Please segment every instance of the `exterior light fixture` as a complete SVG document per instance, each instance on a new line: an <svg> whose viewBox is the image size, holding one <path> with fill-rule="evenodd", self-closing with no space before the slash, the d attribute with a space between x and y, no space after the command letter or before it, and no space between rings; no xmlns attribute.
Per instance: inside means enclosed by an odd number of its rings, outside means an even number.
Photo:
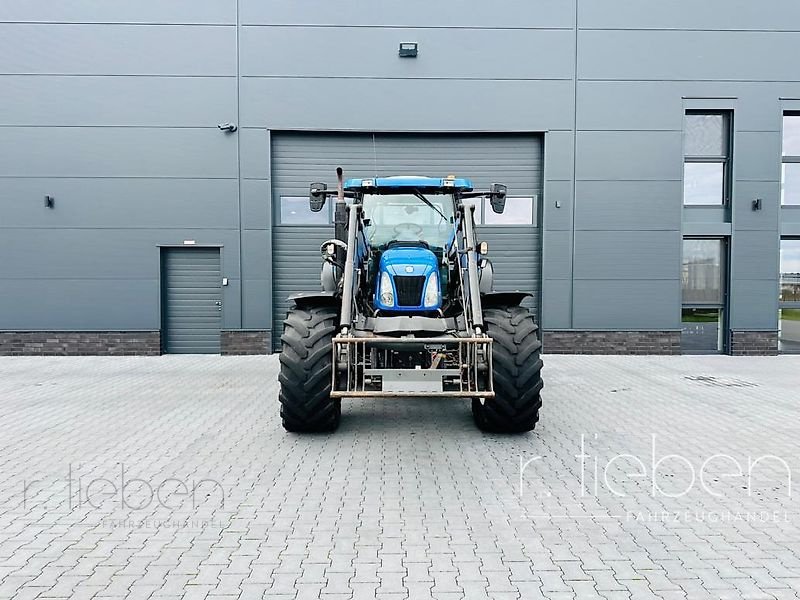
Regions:
<svg viewBox="0 0 800 600"><path fill-rule="evenodd" d="M399 56L406 58L416 58L418 54L418 44L410 42L405 42L399 44Z"/></svg>
<svg viewBox="0 0 800 600"><path fill-rule="evenodd" d="M222 123L217 125L218 129L221 131L228 133L232 133L236 131L237 131L237 126L235 124L229 123Z"/></svg>
<svg viewBox="0 0 800 600"><path fill-rule="evenodd" d="M46 208L54 208L54 197L49 195L46 195L44 199L44 204Z"/></svg>
<svg viewBox="0 0 800 600"><path fill-rule="evenodd" d="M758 211L762 209L762 202L761 198L757 198L752 201L752 210L754 211Z"/></svg>

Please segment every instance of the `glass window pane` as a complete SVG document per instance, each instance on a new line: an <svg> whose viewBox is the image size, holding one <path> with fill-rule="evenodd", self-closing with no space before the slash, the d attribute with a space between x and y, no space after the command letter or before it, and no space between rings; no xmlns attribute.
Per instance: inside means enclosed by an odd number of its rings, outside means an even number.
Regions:
<svg viewBox="0 0 800 600"><path fill-rule="evenodd" d="M329 207L327 203L321 211L315 213L311 211L308 197L290 197L282 196L280 199L280 224L324 225L329 223Z"/></svg>
<svg viewBox="0 0 800 600"><path fill-rule="evenodd" d="M495 213L490 206L488 201L486 202L485 221L486 225L530 225L534 223L533 198L529 197L507 197L504 212L500 214Z"/></svg>
<svg viewBox="0 0 800 600"><path fill-rule="evenodd" d="M684 205L719 205L723 204L724 182L724 164L720 162L712 163L690 163L685 163L684 174Z"/></svg>
<svg viewBox="0 0 800 600"><path fill-rule="evenodd" d="M782 239L780 245L780 301L785 302L800 302L800 239Z"/></svg>
<svg viewBox="0 0 800 600"><path fill-rule="evenodd" d="M721 328L722 310L715 308L683 308L682 313L681 352L687 354L695 354L716 353L722 350Z"/></svg>
<svg viewBox="0 0 800 600"><path fill-rule="evenodd" d="M725 116L720 114L686 114L685 119L684 156L727 156L727 129Z"/></svg>
<svg viewBox="0 0 800 600"><path fill-rule="evenodd" d="M715 304L723 303L722 274L722 253L723 245L722 240L684 239L683 246L682 277L683 304Z"/></svg>
<svg viewBox="0 0 800 600"><path fill-rule="evenodd" d="M779 311L779 351L786 353L800 353L800 309L783 309Z"/></svg>
<svg viewBox="0 0 800 600"><path fill-rule="evenodd" d="M800 156L800 115L785 115L783 118L783 156Z"/></svg>
<svg viewBox="0 0 800 600"><path fill-rule="evenodd" d="M800 205L800 163L785 163L781 166L783 167L781 187L781 203L785 205Z"/></svg>
<svg viewBox="0 0 800 600"><path fill-rule="evenodd" d="M474 215L475 223L479 225L483 223L483 198L469 198L463 200L463 204L467 206L471 205L475 206Z"/></svg>

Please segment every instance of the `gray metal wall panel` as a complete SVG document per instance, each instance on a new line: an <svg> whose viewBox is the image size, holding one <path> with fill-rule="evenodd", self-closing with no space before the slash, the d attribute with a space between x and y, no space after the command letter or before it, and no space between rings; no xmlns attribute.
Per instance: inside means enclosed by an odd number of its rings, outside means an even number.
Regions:
<svg viewBox="0 0 800 600"><path fill-rule="evenodd" d="M681 226L682 192L681 181L577 181L576 186L575 229L580 230L629 230L634 231L657 230L666 230L679 231Z"/></svg>
<svg viewBox="0 0 800 600"><path fill-rule="evenodd" d="M150 129L117 127L111 128L4 127L0 139L0 176L29 177L114 177L235 178L238 172L236 160L236 139L222 134L216 129Z"/></svg>
<svg viewBox="0 0 800 600"><path fill-rule="evenodd" d="M737 131L734 142L735 161L734 172L737 180L773 181L780 181L781 175L781 134L777 132L757 132Z"/></svg>
<svg viewBox="0 0 800 600"><path fill-rule="evenodd" d="M777 296L779 270L779 237L776 232L766 235L760 231L736 230L731 251L734 278L750 280L767 279L774 283L775 292Z"/></svg>
<svg viewBox="0 0 800 600"><path fill-rule="evenodd" d="M162 344L167 353L218 353L220 349L220 332L222 320L222 295L220 257L219 249L207 248L171 248L162 250L162 306L163 313Z"/></svg>
<svg viewBox="0 0 800 600"><path fill-rule="evenodd" d="M795 0L771 0L767 2L753 2L749 0L673 0L666 2L658 0L615 0L612 4L606 0L580 0L579 28L604 28L615 29L638 28L671 29L742 29L795 30L800 19L800 7Z"/></svg>
<svg viewBox="0 0 800 600"><path fill-rule="evenodd" d="M269 309L270 304L264 300L272 294L270 279L247 279L243 281L242 292L242 327L246 329L270 329L271 325L271 317Z"/></svg>
<svg viewBox="0 0 800 600"><path fill-rule="evenodd" d="M599 81L579 81L577 92L577 130L642 130L646 131L663 130L681 131L683 126L682 87L673 83L653 82Z"/></svg>
<svg viewBox="0 0 800 600"><path fill-rule="evenodd" d="M390 36L383 28L346 27L334 28L304 27L246 27L241 29L240 48L241 74L246 76L340 77L403 78L570 79L574 64L574 36L569 30L520 30L508 29L501 32L483 29L395 29ZM421 56L416 60L401 60L398 56L398 42L408 40L418 42ZM536 60L535 57L548 55L548 60ZM335 47L335 60L330 54ZM529 56L532 60L519 60Z"/></svg>
<svg viewBox="0 0 800 600"><path fill-rule="evenodd" d="M96 229L114 228L135 229L143 228L172 229L238 229L236 206L236 179L168 179L122 178L114 179L92 178L6 178L0 180L0 229L17 227L22 228L60 229L67 228ZM44 207L44 194L55 196L55 206L52 210Z"/></svg>
<svg viewBox="0 0 800 600"><path fill-rule="evenodd" d="M679 279L669 280L587 280L575 280L574 287L574 318L573 327L577 329L679 329L681 290Z"/></svg>
<svg viewBox="0 0 800 600"><path fill-rule="evenodd" d="M796 68L792 61L779 59L794 55L797 45L797 34L793 32L774 32L655 30L651 31L585 30L579 33L578 56L578 76L583 79L684 80L720 80L767 81L796 80Z"/></svg>
<svg viewBox="0 0 800 600"><path fill-rule="evenodd" d="M779 182L744 181L737 181L734 190L734 200L733 204L734 218L737 230L768 230L774 232L778 230L778 217L781 199L780 192L781 186ZM752 210L752 201L759 197L762 201L762 208L758 211Z"/></svg>
<svg viewBox="0 0 800 600"><path fill-rule="evenodd" d="M173 23L177 24L198 23L219 23L236 24L236 4L235 0L144 0L133 2L127 0L61 0L54 2L47 0L4 0L0 6L0 21L28 22L109 23Z"/></svg>
<svg viewBox="0 0 800 600"><path fill-rule="evenodd" d="M542 131L554 129L571 129L573 122L573 85L571 81L541 80L516 80L373 79L273 78L245 77L241 79L241 125L274 129L345 130L427 130ZM420 110L420 100L424 98L424 110ZM318 91L324 86L325 93Z"/></svg>
<svg viewBox="0 0 800 600"><path fill-rule="evenodd" d="M542 279L547 282L556 279L568 279L571 277L572 259L572 235L570 231L548 230L543 231L543 240L546 251L546 259L542 266Z"/></svg>
<svg viewBox="0 0 800 600"><path fill-rule="evenodd" d="M268 261L268 246L270 242L269 236L267 230L242 230L242 269L247 278L266 279L269 275L271 267Z"/></svg>
<svg viewBox="0 0 800 600"><path fill-rule="evenodd" d="M157 277L146 279L6 279L0 287L0 330L78 330L157 330L159 326L159 285Z"/></svg>
<svg viewBox="0 0 800 600"><path fill-rule="evenodd" d="M92 24L88 25L66 24L0 24L0 74L153 75L236 75L236 30L232 27L162 25L157 26Z"/></svg>
<svg viewBox="0 0 800 600"><path fill-rule="evenodd" d="M543 330L554 329L565 329L571 327L571 311L572 303L571 290L572 284L570 279L543 279L542 292L541 326ZM546 265L550 258L545 258Z"/></svg>
<svg viewBox="0 0 800 600"><path fill-rule="evenodd" d="M683 167L682 136L680 132L650 131L577 131L577 152L576 179L581 180L681 180Z"/></svg>
<svg viewBox="0 0 800 600"><path fill-rule="evenodd" d="M549 131L545 134L546 172L546 177L547 181L573 181L574 169L575 164L574 159L575 137L572 131Z"/></svg>
<svg viewBox="0 0 800 600"><path fill-rule="evenodd" d="M391 26L461 27L512 27L516 28L549 27L573 27L575 14L574 0L538 0L534 2L520 2L516 0L501 0L492 3L472 2L467 6L443 2L431 2L427 0L406 0L401 3L379 3L369 0L359 0L342 3L333 3L327 0L305 0L301 2L280 2L268 3L261 0L240 0L241 22L247 24L353 25L382 27Z"/></svg>
<svg viewBox="0 0 800 600"><path fill-rule="evenodd" d="M121 227L114 229L105 228L77 229L5 229L0 236L0 255L7 259L0 262L0 277L40 279L154 279L158 278L159 245L181 245L186 238L195 241L197 246L221 244L230 250L224 254L224 276L235 277L239 273L238 230L202 230L130 229Z"/></svg>
<svg viewBox="0 0 800 600"><path fill-rule="evenodd" d="M675 258L680 255L681 236L679 231L575 231L575 255L581 259L576 261L574 267L574 279L618 279L641 280L672 279L677 280L680 276L680 264Z"/></svg>
<svg viewBox="0 0 800 600"><path fill-rule="evenodd" d="M214 127L222 120L235 118L236 104L236 83L234 78L202 77L105 77L91 76L81 77L40 75L36 76L7 76L2 77L3 92L0 96L0 125L103 126L180 127Z"/></svg>
<svg viewBox="0 0 800 600"><path fill-rule="evenodd" d="M572 201L573 193L571 181L554 181L547 179L545 183L543 210L543 223L547 230L551 231L562 230L571 230L573 225L573 210Z"/></svg>
<svg viewBox="0 0 800 600"><path fill-rule="evenodd" d="M269 177L269 139L266 131L262 129L243 129L238 132L240 149L240 175L244 178L263 179Z"/></svg>
<svg viewBox="0 0 800 600"><path fill-rule="evenodd" d="M484 188L494 181L506 182L512 195L541 195L542 184L541 143L536 136L472 135L376 134L374 140L370 134L273 133L272 162L273 196L277 205L281 196L306 196L310 181L333 181L335 166L342 165L347 176L366 176L376 174L457 174L471 177L478 188ZM292 292L319 290L319 244L333 234L332 227L281 226L277 223L273 229L273 327L277 334L288 305L286 298ZM498 289L521 289L539 294L540 237L536 228L487 228L479 230L480 237L489 241Z"/></svg>
<svg viewBox="0 0 800 600"><path fill-rule="evenodd" d="M779 97L800 97L800 82L683 81L655 81L647 79L636 81L605 80L599 81L578 80L578 108L577 117L579 130L682 130L683 104L694 105L700 98L708 108L723 108L727 105L736 104L735 119L737 129L741 131L778 131L780 127L780 114Z"/></svg>
<svg viewBox="0 0 800 600"><path fill-rule="evenodd" d="M760 279L756 280L736 279L733 283L731 291L730 310L730 327L734 329L777 330L778 300L777 285L775 281Z"/></svg>
<svg viewBox="0 0 800 600"><path fill-rule="evenodd" d="M242 229L269 229L271 226L271 208L269 204L269 181L265 179L257 180L248 179L242 180L240 192L241 196Z"/></svg>

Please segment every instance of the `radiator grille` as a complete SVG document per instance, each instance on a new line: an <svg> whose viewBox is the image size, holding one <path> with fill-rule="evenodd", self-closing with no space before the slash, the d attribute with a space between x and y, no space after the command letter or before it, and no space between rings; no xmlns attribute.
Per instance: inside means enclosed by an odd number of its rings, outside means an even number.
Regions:
<svg viewBox="0 0 800 600"><path fill-rule="evenodd" d="M398 306L417 306L421 305L421 298L426 277L422 276L395 276L394 279L395 288L398 296L397 301Z"/></svg>

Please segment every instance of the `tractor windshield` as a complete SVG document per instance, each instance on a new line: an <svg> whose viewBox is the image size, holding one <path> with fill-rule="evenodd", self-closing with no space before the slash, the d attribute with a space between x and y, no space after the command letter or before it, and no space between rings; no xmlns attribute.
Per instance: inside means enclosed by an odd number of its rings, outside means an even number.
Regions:
<svg viewBox="0 0 800 600"><path fill-rule="evenodd" d="M366 194L363 199L364 213L370 224L365 230L371 246L382 246L393 241L423 241L434 247L444 248L452 237L453 233L454 205L452 194L440 194L420 197L414 194L402 194L376 195ZM425 204L424 197L432 206Z"/></svg>

